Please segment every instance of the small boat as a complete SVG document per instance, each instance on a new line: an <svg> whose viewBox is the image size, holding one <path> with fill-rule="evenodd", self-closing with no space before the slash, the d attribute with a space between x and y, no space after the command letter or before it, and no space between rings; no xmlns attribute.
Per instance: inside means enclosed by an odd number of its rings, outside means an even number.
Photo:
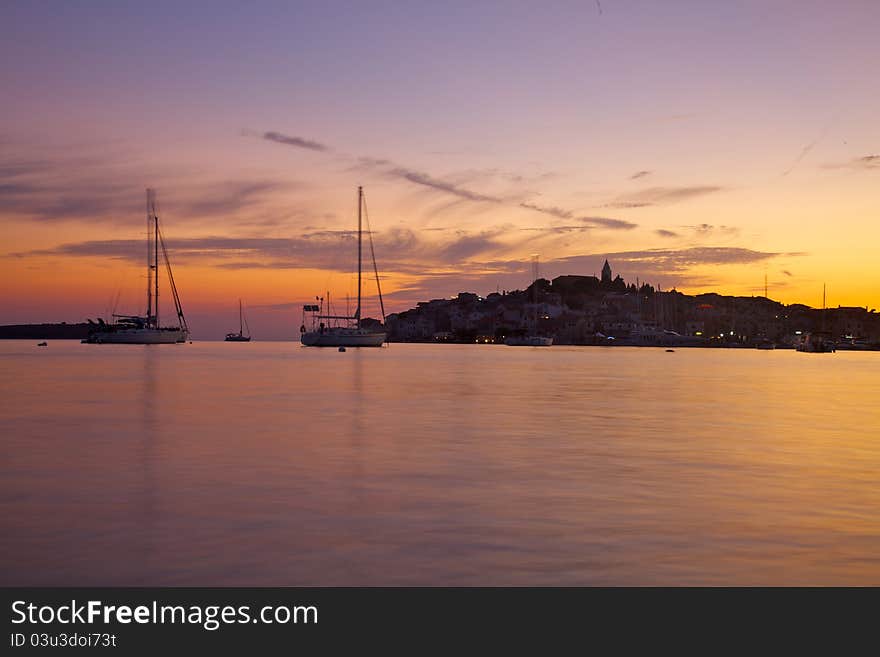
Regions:
<svg viewBox="0 0 880 657"><path fill-rule="evenodd" d="M533 256L533 282L531 288L532 313L528 321L528 325L523 333L519 333L508 336L505 340L506 346L520 346L545 347L553 345L553 336L541 335L538 329L538 309L537 296L538 266L537 256Z"/></svg>
<svg viewBox="0 0 880 657"><path fill-rule="evenodd" d="M186 342L189 331L182 309L163 236L160 229L154 189L147 189L147 307L145 315L113 315L116 321L112 323L107 323L100 319L83 343L96 344L173 344ZM161 248L176 312L177 326L161 326L159 319L159 253Z"/></svg>
<svg viewBox="0 0 880 657"><path fill-rule="evenodd" d="M327 311L324 310L324 298L318 298L319 304L308 304L303 306L303 320L300 328L301 342L304 346L324 347L382 347L388 334L381 326L366 326L361 316L362 310L362 253L363 231L362 226L365 203L362 187L358 187L358 202L357 305L353 315L334 315L330 309L329 292L327 296ZM368 233L380 307L384 324L384 304L382 299L380 283L371 234L368 222ZM333 326L328 322L337 322ZM338 322L345 322L341 326Z"/></svg>
<svg viewBox="0 0 880 657"><path fill-rule="evenodd" d="M44 341L44 342L37 343L37 346L47 346L47 342Z"/></svg>
<svg viewBox="0 0 880 657"><path fill-rule="evenodd" d="M248 342L252 339L249 332L249 328L247 325L246 319L243 318L242 306L241 299L239 301L240 329L238 333L228 333L225 337L225 341L234 342ZM244 334L242 326L248 329L247 335Z"/></svg>
<svg viewBox="0 0 880 657"><path fill-rule="evenodd" d="M818 331L809 332L802 335L799 341L795 346L797 351L808 353L834 353L836 350L832 334L825 330L826 298L826 293L825 286L823 283L822 330Z"/></svg>
<svg viewBox="0 0 880 657"><path fill-rule="evenodd" d="M811 353L834 353L836 349L830 332L819 331L815 332L803 334L795 349L800 352Z"/></svg>

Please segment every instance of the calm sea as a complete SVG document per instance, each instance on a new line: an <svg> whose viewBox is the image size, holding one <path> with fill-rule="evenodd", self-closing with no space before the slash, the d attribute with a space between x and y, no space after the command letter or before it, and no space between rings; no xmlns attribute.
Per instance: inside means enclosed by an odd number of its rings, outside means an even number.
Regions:
<svg viewBox="0 0 880 657"><path fill-rule="evenodd" d="M85 345L73 342L0 341L0 518L0 585L473 585L880 584L880 353L803 354L787 351L567 347L536 348L466 345L401 345L342 353L279 342L239 344L215 342L159 346Z"/></svg>

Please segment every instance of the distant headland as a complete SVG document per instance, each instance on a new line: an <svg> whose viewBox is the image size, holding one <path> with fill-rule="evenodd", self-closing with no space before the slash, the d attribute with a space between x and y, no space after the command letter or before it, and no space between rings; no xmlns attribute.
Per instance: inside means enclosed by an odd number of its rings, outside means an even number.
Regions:
<svg viewBox="0 0 880 657"><path fill-rule="evenodd" d="M507 338L533 329L552 337L555 345L738 347L792 348L809 333L826 334L839 349L880 350L880 313L866 307L840 307L819 309L800 304L787 305L763 296L727 296L716 293L688 295L675 290L662 291L649 284L628 284L619 276L614 276L607 260L600 276L563 275L551 280L539 278L525 290L494 292L484 297L472 292L460 292L455 297L418 302L415 308L388 315L385 322L389 342L503 344ZM0 339L85 339L95 326L94 322L0 326ZM381 325L378 320L366 318L361 321L364 326Z"/></svg>
<svg viewBox="0 0 880 657"><path fill-rule="evenodd" d="M460 292L456 297L419 302L415 308L387 316L386 323L390 341L403 342L503 343L507 336L525 332L531 318L537 317L539 333L553 336L554 344L623 346L792 347L806 334L818 332L828 333L840 349L880 349L880 315L873 309L854 307L815 309L802 304L786 305L763 296L739 297L711 293L688 295L675 290L661 291L648 284L628 284L619 276L613 277L610 264L606 261L601 277L568 275L550 280L539 278L524 291L494 292L484 297L470 292Z"/></svg>
<svg viewBox="0 0 880 657"><path fill-rule="evenodd" d="M24 324L0 326L0 339L38 339L42 340L75 339L85 339L94 325L87 323L70 323L62 322L58 323Z"/></svg>

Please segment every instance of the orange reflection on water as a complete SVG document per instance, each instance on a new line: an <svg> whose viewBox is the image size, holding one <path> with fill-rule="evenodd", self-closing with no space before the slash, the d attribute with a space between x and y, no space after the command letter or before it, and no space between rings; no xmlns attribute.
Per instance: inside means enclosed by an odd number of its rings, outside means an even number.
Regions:
<svg viewBox="0 0 880 657"><path fill-rule="evenodd" d="M877 353L803 354L787 351L551 347L547 349L444 345L395 345L379 350L313 350L290 343L202 343L164 347L93 346L55 342L41 352L28 343L0 344L9 375L0 386L4 422L2 508L6 524L2 581L11 584L880 584L880 464Z"/></svg>

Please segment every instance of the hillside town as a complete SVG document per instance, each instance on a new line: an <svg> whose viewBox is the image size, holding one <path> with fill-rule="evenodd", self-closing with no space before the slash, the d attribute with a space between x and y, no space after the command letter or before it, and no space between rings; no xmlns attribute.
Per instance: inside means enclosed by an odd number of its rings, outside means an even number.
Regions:
<svg viewBox="0 0 880 657"><path fill-rule="evenodd" d="M387 316L386 321L390 342L503 343L511 335L535 332L552 336L554 344L587 345L794 348L805 334L818 333L828 335L838 349L880 349L880 314L865 307L841 307L817 309L801 304L786 305L763 296L737 297L712 293L689 295L674 290L662 291L647 284L628 284L619 276L613 276L610 264L606 261L600 277L567 275L550 280L539 278L525 290L494 292L484 297L470 292L460 292L456 297L419 302L415 308Z"/></svg>

